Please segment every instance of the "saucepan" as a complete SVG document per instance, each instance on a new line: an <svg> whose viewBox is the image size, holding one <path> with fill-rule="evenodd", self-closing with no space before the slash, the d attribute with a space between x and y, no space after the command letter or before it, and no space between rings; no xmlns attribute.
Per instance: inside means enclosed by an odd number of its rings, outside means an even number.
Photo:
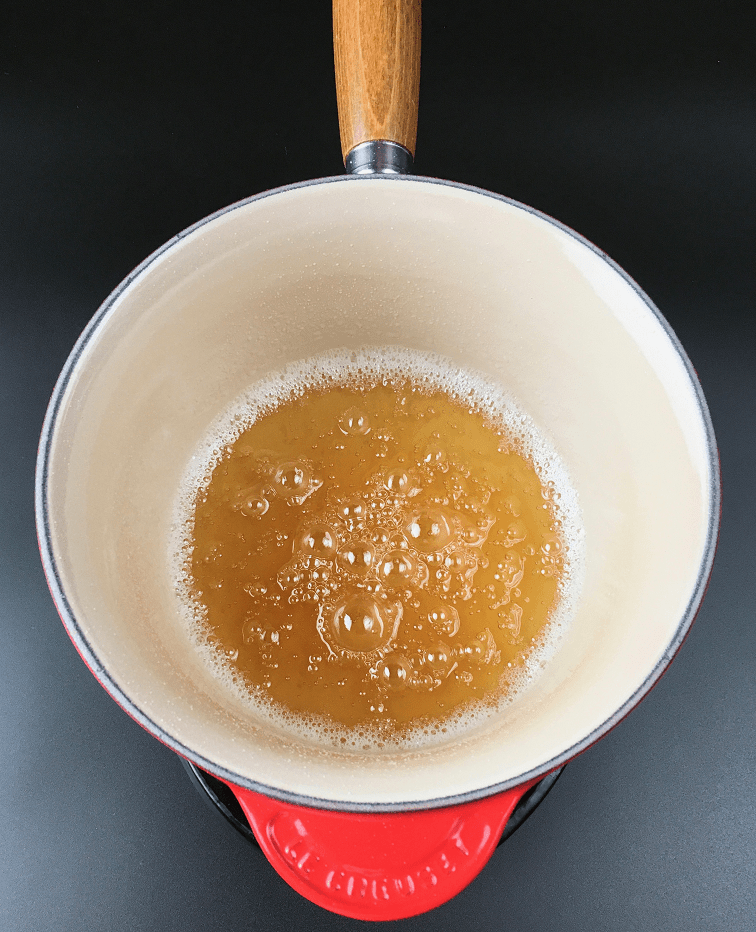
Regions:
<svg viewBox="0 0 756 932"><path fill-rule="evenodd" d="M485 865L517 800L537 781L586 749L619 722L653 686L678 650L699 607L712 564L719 516L719 477L715 442L707 407L692 367L668 324L641 289L601 251L561 224L522 204L466 186L411 176L419 61L419 1L338 0L334 8L342 136L349 175L298 184L250 197L195 224L151 255L106 300L79 339L56 385L42 432L37 475L37 517L41 554L53 598L77 650L106 690L136 721L189 762L230 784L273 867L300 893L334 912L363 919L399 919L429 909L459 892ZM331 350L398 346L437 355L503 385L558 451L577 496L584 553L581 588L557 650L517 700L469 730L421 748L333 748L296 738L258 717L213 675L187 638L168 558L177 487L199 443L219 414L256 382L294 362Z"/></svg>

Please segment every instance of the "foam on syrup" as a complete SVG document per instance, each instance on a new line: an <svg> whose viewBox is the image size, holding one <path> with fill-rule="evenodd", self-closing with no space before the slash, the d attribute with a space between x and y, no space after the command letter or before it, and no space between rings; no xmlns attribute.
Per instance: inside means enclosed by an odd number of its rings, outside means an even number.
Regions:
<svg viewBox="0 0 756 932"><path fill-rule="evenodd" d="M175 534L171 544L172 569L189 637L221 683L248 704L255 716L302 739L342 748L418 747L452 738L485 719L526 689L555 650L573 611L582 575L582 534L578 501L557 454L531 421L496 383L439 357L395 347L382 347L336 351L293 364L251 387L214 424L187 466L177 500ZM441 393L484 420L501 438L502 450L519 453L536 470L547 509L559 531L543 543L537 555L520 554L517 546L526 534L513 505L507 528L497 528L500 558L494 578L504 596L496 601L493 582L488 602L495 610L483 629L460 639L460 616L469 606L483 545L495 522L484 507L470 513L431 500L422 487L449 471L442 437L431 439L418 454L418 463L398 462L359 403L342 408L335 432L345 443L373 442L375 468L364 488L333 496L316 463L300 456L287 459L270 450L255 451L255 484L240 490L235 508L252 522L260 521L283 502L302 511L302 520L275 580L275 593L247 591L258 609L244 624L240 645L253 644L263 657L275 657L288 632L265 618L275 599L298 604L311 598L312 620L323 648L310 658L314 676L332 660L350 663L378 685L377 719L347 726L317 711L293 710L271 698L264 683L255 684L238 670L238 648L218 641L192 573L195 513L217 466L227 459L240 435L282 406L317 391L384 385L410 385L419 396ZM500 688L440 713L389 726L381 716L401 694L431 692L451 676L470 676L497 658L498 642L520 632L523 607L509 597L522 580L524 564L534 562L556 578L556 595L543 632L515 656L499 676ZM414 611L434 637L420 648L399 634ZM375 517L383 509L385 528Z"/></svg>

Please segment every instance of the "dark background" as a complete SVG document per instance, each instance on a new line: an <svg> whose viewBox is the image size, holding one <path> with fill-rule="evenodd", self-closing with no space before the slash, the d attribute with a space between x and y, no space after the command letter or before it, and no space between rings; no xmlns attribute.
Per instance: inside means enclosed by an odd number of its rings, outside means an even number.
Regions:
<svg viewBox="0 0 756 932"><path fill-rule="evenodd" d="M721 449L725 502L720 545L707 599L685 645L661 683L619 728L570 766L539 810L500 850L467 891L434 912L398 925L413 930L752 932L756 925L756 755L754 511L756 361L754 240L756 209L756 8L752 3L523 0L495 6L426 0L417 172L481 186L533 205L578 230L617 260L655 300L686 346L707 393ZM332 65L330 7L327 2L67 2L6 6L0 31L0 536L0 928L23 931L352 929L361 924L322 912L290 891L256 851L200 800L176 757L131 721L94 681L69 642L48 594L36 551L32 507L34 456L47 399L72 344L101 301L137 263L176 232L218 208L262 189L341 171Z"/></svg>

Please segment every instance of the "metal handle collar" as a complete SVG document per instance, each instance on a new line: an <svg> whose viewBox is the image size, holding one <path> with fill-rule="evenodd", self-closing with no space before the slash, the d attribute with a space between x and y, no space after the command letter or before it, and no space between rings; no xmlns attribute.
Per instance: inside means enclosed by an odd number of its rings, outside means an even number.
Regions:
<svg viewBox="0 0 756 932"><path fill-rule="evenodd" d="M387 140L369 140L358 145L349 151L345 160L345 166L347 174L406 174L411 171L413 160L411 153L403 146Z"/></svg>

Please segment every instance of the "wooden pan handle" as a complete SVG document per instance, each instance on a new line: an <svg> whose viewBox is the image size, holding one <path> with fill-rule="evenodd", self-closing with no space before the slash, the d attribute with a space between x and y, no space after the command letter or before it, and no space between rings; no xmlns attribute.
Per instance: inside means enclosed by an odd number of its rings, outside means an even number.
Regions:
<svg viewBox="0 0 756 932"><path fill-rule="evenodd" d="M333 18L336 85L343 158L356 146L369 140L386 140L401 145L414 155L416 138L420 68L421 0L333 0Z"/></svg>

